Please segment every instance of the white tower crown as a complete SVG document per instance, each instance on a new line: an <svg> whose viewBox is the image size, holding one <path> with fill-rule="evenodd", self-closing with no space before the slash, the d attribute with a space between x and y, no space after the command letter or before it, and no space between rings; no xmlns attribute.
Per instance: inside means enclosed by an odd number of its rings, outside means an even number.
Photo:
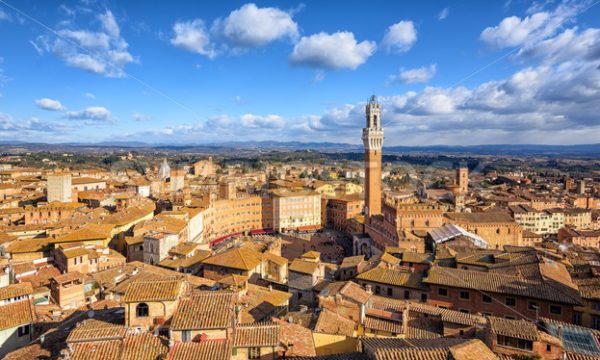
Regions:
<svg viewBox="0 0 600 360"><path fill-rule="evenodd" d="M384 137L383 130L381 127L380 106L375 95L372 95L365 108L366 116L366 126L363 130L362 138L365 149L370 150L381 150L382 148Z"/></svg>

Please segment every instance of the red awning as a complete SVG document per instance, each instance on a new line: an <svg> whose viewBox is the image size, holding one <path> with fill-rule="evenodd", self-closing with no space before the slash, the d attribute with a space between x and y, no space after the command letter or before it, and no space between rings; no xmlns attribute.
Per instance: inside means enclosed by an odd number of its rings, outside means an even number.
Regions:
<svg viewBox="0 0 600 360"><path fill-rule="evenodd" d="M241 235L241 233L232 233L234 234L229 234L215 239L210 242L209 243L210 246L214 246L232 237Z"/></svg>
<svg viewBox="0 0 600 360"><path fill-rule="evenodd" d="M307 225L309 226L304 226L298 227L297 231L315 231L321 229L321 226L319 225Z"/></svg>

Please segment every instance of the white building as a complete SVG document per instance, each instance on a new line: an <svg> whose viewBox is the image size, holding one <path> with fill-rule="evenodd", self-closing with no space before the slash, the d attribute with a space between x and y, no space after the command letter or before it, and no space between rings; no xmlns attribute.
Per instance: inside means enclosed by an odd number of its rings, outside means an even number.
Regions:
<svg viewBox="0 0 600 360"><path fill-rule="evenodd" d="M47 177L47 201L50 202L56 201L61 202L72 202L72 181L71 174L67 173L61 173L59 174L49 174Z"/></svg>
<svg viewBox="0 0 600 360"><path fill-rule="evenodd" d="M15 284L0 288L0 359L8 353L26 345L32 341L34 318L35 312L32 303L32 296L33 290L30 283L24 283L20 284Z"/></svg>
<svg viewBox="0 0 600 360"><path fill-rule="evenodd" d="M168 251L179 243L179 237L177 233L161 232L150 232L144 236L144 252L143 254L144 262L153 265L157 264L168 256Z"/></svg>

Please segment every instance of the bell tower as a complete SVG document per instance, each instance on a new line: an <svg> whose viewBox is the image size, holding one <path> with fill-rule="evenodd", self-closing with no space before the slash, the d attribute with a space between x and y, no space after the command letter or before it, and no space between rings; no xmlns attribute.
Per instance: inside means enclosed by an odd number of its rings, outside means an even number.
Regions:
<svg viewBox="0 0 600 360"><path fill-rule="evenodd" d="M383 129L381 127L380 106L375 95L372 95L365 108L366 116L366 126L363 130L362 134L362 138L365 150L365 216L381 214L381 201L382 197L381 190L381 176L382 154L382 148L384 137Z"/></svg>

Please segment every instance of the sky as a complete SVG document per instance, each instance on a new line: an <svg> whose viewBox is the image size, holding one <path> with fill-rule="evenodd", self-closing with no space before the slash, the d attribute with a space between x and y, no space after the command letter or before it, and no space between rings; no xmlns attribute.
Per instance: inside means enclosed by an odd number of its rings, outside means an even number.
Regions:
<svg viewBox="0 0 600 360"><path fill-rule="evenodd" d="M0 0L0 141L67 142L139 141L155 144L203 144L233 141L283 141L361 143L365 101L374 93L380 101L386 145L555 144L600 143L600 1L406 1L200 1L58 1Z"/></svg>

